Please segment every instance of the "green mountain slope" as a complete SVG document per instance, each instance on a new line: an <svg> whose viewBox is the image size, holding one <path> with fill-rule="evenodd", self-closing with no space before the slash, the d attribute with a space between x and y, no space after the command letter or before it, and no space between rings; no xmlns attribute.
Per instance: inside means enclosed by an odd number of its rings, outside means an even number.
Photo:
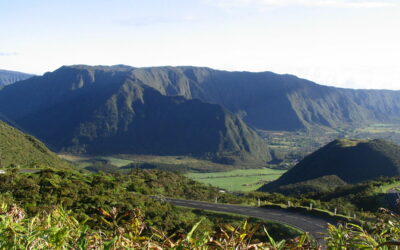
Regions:
<svg viewBox="0 0 400 250"><path fill-rule="evenodd" d="M0 159L2 168L12 165L26 167L40 167L63 168L68 168L69 164L59 158L53 153L42 143L33 137L25 134L14 128L0 121Z"/></svg>
<svg viewBox="0 0 400 250"><path fill-rule="evenodd" d="M199 100L188 100L183 97L163 95L155 89L130 76L133 69L125 66L103 67L74 66L61 68L55 72L7 87L0 94L0 110L6 117L58 150L62 150L78 153L101 154L121 153L132 154L187 155L200 156L227 163L238 160L244 161L265 162L270 159L266 143L238 117L219 105L205 103ZM12 102L12 106L1 104Z"/></svg>
<svg viewBox="0 0 400 250"><path fill-rule="evenodd" d="M19 72L13 71L4 70L0 70L0 87L14 83L18 81L24 80L32 77L34 75Z"/></svg>
<svg viewBox="0 0 400 250"><path fill-rule="evenodd" d="M391 177L400 175L400 146L384 140L359 140L341 139L332 142L306 157L295 166L275 181L267 184L259 189L263 191L273 191L282 186L307 181L327 175L335 175L347 183L354 183L377 178L382 176L387 177Z"/></svg>

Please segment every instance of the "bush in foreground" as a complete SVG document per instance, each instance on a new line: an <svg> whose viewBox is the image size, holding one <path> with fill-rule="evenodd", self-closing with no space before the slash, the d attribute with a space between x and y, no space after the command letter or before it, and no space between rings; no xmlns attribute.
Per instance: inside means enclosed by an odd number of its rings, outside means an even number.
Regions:
<svg viewBox="0 0 400 250"><path fill-rule="evenodd" d="M265 242L253 242L253 237L258 228L245 222L240 227L233 227L229 225L221 225L215 232L207 232L195 237L193 233L202 222L198 222L189 233L168 235L157 228L149 227L144 223L144 217L140 209L136 209L122 212L115 208L108 211L99 208L97 215L90 219L99 224L99 229L94 229L89 227L86 222L80 222L68 211L56 206L51 212L43 213L33 217L27 218L24 210L15 205L8 207L3 204L0 208L0 249L205 249L319 249L315 242L306 234L291 240L274 241L265 228ZM326 239L328 247L332 249L400 249L400 217L385 210L380 215L376 221L363 227L352 224L348 224L336 226L328 225L329 233Z"/></svg>

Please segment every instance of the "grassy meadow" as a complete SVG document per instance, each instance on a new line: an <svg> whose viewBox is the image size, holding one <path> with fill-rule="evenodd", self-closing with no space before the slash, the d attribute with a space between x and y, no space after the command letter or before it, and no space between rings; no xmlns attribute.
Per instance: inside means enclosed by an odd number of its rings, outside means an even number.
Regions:
<svg viewBox="0 0 400 250"><path fill-rule="evenodd" d="M273 181L281 176L286 170L280 170L265 168L260 169L241 169L229 171L222 172L200 173L190 173L184 174L188 177L197 181L219 187L225 189L229 191L240 191L244 192L249 191L253 191L257 189L267 182Z"/></svg>
<svg viewBox="0 0 400 250"><path fill-rule="evenodd" d="M179 172L208 172L212 171L217 172L228 171L240 168L247 169L261 167L253 164L228 165L212 162L208 160L187 156L169 156L147 155L132 155L92 156L86 156L66 154L59 154L60 157L73 163L79 168L84 168L102 163L114 168L116 170L123 169L127 170L131 168L140 167L144 165L148 167Z"/></svg>
<svg viewBox="0 0 400 250"><path fill-rule="evenodd" d="M164 170L171 170L184 172L185 176L203 183L208 184L231 191L253 191L257 189L267 182L273 181L281 176L287 170L279 170L267 168L248 168L251 166L236 166L219 164L204 160L186 156L159 156L137 155L96 156L84 156L66 155L64 154L59 156L73 163L79 168L83 169L106 164L109 168L97 168L103 171L112 170L116 171L123 170L128 171L127 166L134 166L142 164L148 164Z"/></svg>

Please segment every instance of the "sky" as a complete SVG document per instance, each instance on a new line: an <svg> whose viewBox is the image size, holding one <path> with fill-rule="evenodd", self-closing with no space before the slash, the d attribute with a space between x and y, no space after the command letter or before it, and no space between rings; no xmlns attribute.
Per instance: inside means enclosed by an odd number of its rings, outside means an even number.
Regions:
<svg viewBox="0 0 400 250"><path fill-rule="evenodd" d="M71 64L106 65L123 64L139 67L147 66L184 65L202 66L231 71L271 71L283 74L293 74L326 85L350 88L400 89L400 0L112 0L0 0L0 69L5 69L40 74Z"/></svg>

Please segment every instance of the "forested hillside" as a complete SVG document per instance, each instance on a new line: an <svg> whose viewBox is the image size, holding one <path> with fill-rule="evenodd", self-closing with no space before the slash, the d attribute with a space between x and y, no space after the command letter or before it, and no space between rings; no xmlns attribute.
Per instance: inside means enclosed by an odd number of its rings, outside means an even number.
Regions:
<svg viewBox="0 0 400 250"><path fill-rule="evenodd" d="M355 183L367 180L375 179L381 177L392 177L400 175L400 146L390 142L382 140L362 140L340 139L332 142L323 147L306 157L291 169L284 174L277 180L267 184L259 189L263 191L273 191L280 187L290 188L284 185L300 183L305 186L305 181L308 181L325 176L332 176L328 178L325 177L325 182L328 187L331 184L337 187L343 181L349 183Z"/></svg>

